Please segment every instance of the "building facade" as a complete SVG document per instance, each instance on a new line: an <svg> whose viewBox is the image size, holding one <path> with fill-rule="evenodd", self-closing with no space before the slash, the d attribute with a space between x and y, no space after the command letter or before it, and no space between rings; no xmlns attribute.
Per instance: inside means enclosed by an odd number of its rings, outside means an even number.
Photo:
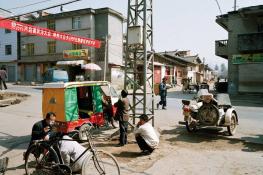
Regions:
<svg viewBox="0 0 263 175"><path fill-rule="evenodd" d="M40 15L37 17L24 22L57 31L79 36L96 39L102 41L102 47L99 49L91 48L87 46L68 43L26 34L21 34L21 58L18 62L18 73L20 81L26 81L33 82L31 81L42 82L42 75L48 68L55 67L57 62L83 60L87 63L90 62L100 65L102 70L97 72L93 71L88 71L89 77L93 80L103 80L103 75L107 74L106 80L111 81L111 65L122 65L123 55L122 45L123 41L123 16L119 13L109 8L95 9L87 8L89 9L84 9L61 13ZM88 49L88 57L82 58L63 58L63 51L68 50L76 50L78 49ZM64 68L68 70L70 74L75 73L72 75L83 74L84 69L82 71L79 65L65 65Z"/></svg>
<svg viewBox="0 0 263 175"><path fill-rule="evenodd" d="M263 5L243 8L217 17L216 22L228 32L228 39L224 40L219 40L215 42L215 51L217 56L220 56L228 60L228 91L230 94L245 93L263 93L263 27Z"/></svg>
<svg viewBox="0 0 263 175"><path fill-rule="evenodd" d="M5 29L0 29L0 68L2 67L6 68L8 77L7 80L7 81L11 82L15 82L17 79L17 58L18 60L17 51L17 32Z"/></svg>
<svg viewBox="0 0 263 175"><path fill-rule="evenodd" d="M18 49L17 45L18 39L17 41L18 35L18 33L17 32L5 29L0 29L0 68L6 68L7 72L7 81L11 82L15 82L17 79L17 69ZM7 10L0 8L0 17L9 17L11 12Z"/></svg>

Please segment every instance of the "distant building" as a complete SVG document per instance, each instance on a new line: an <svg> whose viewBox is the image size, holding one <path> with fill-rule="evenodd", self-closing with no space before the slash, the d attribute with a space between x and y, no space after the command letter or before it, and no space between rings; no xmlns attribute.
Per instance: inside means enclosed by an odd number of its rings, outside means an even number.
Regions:
<svg viewBox="0 0 263 175"><path fill-rule="evenodd" d="M80 62L74 62L65 64L64 68L67 69L70 74L71 79L74 79L76 75L83 74L83 70L81 70L79 64L91 62L98 64L103 70L95 72L93 71L87 72L92 80L103 80L104 70L106 70L106 79L110 81L112 79L111 75L116 75L115 71L118 71L118 66L121 66L123 61L123 23L124 17L119 13L109 8L93 9L90 8L54 14L42 13L37 17L24 22L49 29L89 38L97 39L102 41L102 45L100 49L91 48L83 45L80 45L53 40L25 34L21 34L21 58L18 62L19 69L18 73L20 81L42 81L42 74L49 68L56 67L57 62L83 60ZM63 50L75 50L77 49L88 49L88 57L84 58L63 58ZM105 39L108 38L108 43L106 53L105 50ZM105 62L104 63L106 57L106 69L104 68Z"/></svg>
<svg viewBox="0 0 263 175"><path fill-rule="evenodd" d="M5 29L0 29L0 68L3 67L5 67L7 71L8 76L7 81L12 82L13 82L17 80L17 58L18 60L17 51L17 32ZM0 17L5 17L9 16L9 12L8 14L6 10L0 9Z"/></svg>
<svg viewBox="0 0 263 175"><path fill-rule="evenodd" d="M228 40L219 40L215 42L215 49L216 55L220 56L228 60L228 90L230 94L245 93L263 93L263 5L257 6L242 8L237 11L227 12L229 13L217 17L216 22L228 32Z"/></svg>
<svg viewBox="0 0 263 175"><path fill-rule="evenodd" d="M204 75L204 71L202 62L198 55L192 55L191 56L190 51L165 51L167 52L162 52L161 54L178 62L182 63L187 66L186 67L185 69L182 67L180 67L178 74L180 74L182 73L182 80L178 79L178 83L180 83L184 80L183 79L191 79L191 83L195 84L204 82L203 81ZM180 71L181 73L179 73Z"/></svg>

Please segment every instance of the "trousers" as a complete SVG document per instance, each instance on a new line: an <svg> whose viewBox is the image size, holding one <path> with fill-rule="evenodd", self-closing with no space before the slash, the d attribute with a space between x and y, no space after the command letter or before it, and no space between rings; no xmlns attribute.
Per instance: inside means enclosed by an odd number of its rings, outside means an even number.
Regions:
<svg viewBox="0 0 263 175"><path fill-rule="evenodd" d="M119 121L120 132L120 136L119 141L121 145L123 145L127 144L127 136L128 126L128 122L126 121Z"/></svg>

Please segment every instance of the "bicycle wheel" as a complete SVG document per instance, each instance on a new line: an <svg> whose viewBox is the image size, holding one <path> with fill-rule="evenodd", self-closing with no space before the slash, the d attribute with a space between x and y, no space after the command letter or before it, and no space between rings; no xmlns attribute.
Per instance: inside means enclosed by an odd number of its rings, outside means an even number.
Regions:
<svg viewBox="0 0 263 175"><path fill-rule="evenodd" d="M104 175L120 175L120 169L117 161L112 154L106 152L101 150L98 150L94 155L87 158L86 159L83 164L82 169L82 175L99 175L97 174Z"/></svg>
<svg viewBox="0 0 263 175"><path fill-rule="evenodd" d="M48 150L42 146L38 145L34 145L30 147L26 153L25 158L25 167L26 175L49 175L53 174L52 171L51 165L57 163L59 163L56 153L53 149L48 149Z"/></svg>

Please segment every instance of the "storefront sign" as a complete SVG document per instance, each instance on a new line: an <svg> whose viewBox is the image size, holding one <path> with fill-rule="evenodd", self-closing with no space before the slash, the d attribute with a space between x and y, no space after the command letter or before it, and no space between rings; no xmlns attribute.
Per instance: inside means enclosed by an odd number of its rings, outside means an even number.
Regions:
<svg viewBox="0 0 263 175"><path fill-rule="evenodd" d="M90 47L100 48L101 44L102 43L98 40L87 38L77 36L61 32L54 31L49 29L31 25L20 22L14 21L9 19L5 19L1 17L0 18L0 28L10 29L11 30L16 30L14 31L25 33L42 37L49 38L62 41L67 42L78 44L86 45Z"/></svg>
<svg viewBox="0 0 263 175"><path fill-rule="evenodd" d="M263 53L259 53L261 54L247 54L237 55L233 55L232 60L232 64L239 64L254 63L258 63L263 62Z"/></svg>
<svg viewBox="0 0 263 175"><path fill-rule="evenodd" d="M77 50L64 50L63 53L63 58L88 58L88 49L81 49Z"/></svg>

